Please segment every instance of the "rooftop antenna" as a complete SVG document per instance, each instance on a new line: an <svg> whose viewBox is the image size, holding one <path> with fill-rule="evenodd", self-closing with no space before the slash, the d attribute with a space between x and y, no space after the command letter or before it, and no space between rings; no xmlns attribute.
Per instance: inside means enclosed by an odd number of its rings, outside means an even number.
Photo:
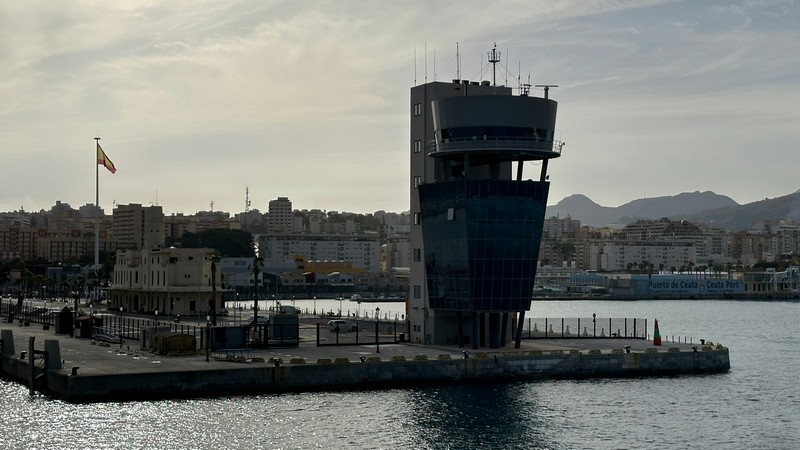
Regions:
<svg viewBox="0 0 800 450"><path fill-rule="evenodd" d="M427 78L428 74L427 69L427 42L425 42L424 50L425 52L425 62L424 67L425 71L425 75L424 79L426 84L427 84Z"/></svg>
<svg viewBox="0 0 800 450"><path fill-rule="evenodd" d="M215 201L211 201L210 204L210 211L213 212L214 202Z"/></svg>
<svg viewBox="0 0 800 450"><path fill-rule="evenodd" d="M509 53L507 48L506 52L505 75L505 86L508 86L508 55Z"/></svg>
<svg viewBox="0 0 800 450"><path fill-rule="evenodd" d="M417 63L416 48L414 48L414 85L418 84L417 83Z"/></svg>
<svg viewBox="0 0 800 450"><path fill-rule="evenodd" d="M558 85L547 84L543 84L539 85L538 84L534 86L537 87L543 87L544 89L544 98L547 99L548 99L549 93L549 88L554 87L558 87Z"/></svg>
<svg viewBox="0 0 800 450"><path fill-rule="evenodd" d="M456 79L460 80L460 57L459 48L459 44L457 41L457 50L456 54L457 62L457 74Z"/></svg>
<svg viewBox="0 0 800 450"><path fill-rule="evenodd" d="M528 79L527 83L522 84L521 87L521 96L527 96L529 95L531 86L530 81L530 71L528 75Z"/></svg>
<svg viewBox="0 0 800 450"><path fill-rule="evenodd" d="M497 52L496 42L494 46L490 52L487 52L488 62L492 64L493 76L492 85L496 87L496 65L500 60L501 52Z"/></svg>
<svg viewBox="0 0 800 450"><path fill-rule="evenodd" d="M251 202L249 198L249 186L246 186L245 212L249 212L249 208L251 204Z"/></svg>
<svg viewBox="0 0 800 450"><path fill-rule="evenodd" d="M433 64L434 78L434 82L437 81L436 62L436 51L434 48L433 59Z"/></svg>

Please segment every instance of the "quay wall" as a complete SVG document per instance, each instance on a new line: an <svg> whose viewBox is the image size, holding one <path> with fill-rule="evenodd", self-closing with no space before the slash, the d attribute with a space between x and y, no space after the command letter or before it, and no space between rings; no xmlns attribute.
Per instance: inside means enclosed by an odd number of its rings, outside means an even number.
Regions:
<svg viewBox="0 0 800 450"><path fill-rule="evenodd" d="M369 358L363 362L344 359L294 362L289 364L257 363L231 363L230 368L201 370L73 375L66 369L48 370L37 383L37 390L70 402L86 402L155 399L342 389L377 389L391 387L478 382L492 380L561 379L608 377L656 376L727 372L730 368L728 348L707 346L700 350L662 349L658 352L604 353L598 350L562 352L522 352L453 359L443 356L439 359L415 360ZM2 370L4 374L28 384L28 361L3 355Z"/></svg>

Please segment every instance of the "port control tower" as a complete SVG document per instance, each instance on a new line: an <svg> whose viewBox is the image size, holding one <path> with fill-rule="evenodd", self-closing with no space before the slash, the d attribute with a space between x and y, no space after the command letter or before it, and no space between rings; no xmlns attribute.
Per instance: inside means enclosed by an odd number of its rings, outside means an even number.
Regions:
<svg viewBox="0 0 800 450"><path fill-rule="evenodd" d="M411 88L410 176L411 212L411 271L407 312L410 322L410 341L431 344L457 344L461 346L500 348L512 341L519 348L525 312L530 309L549 188L548 160L561 156L562 143L554 139L557 103L548 97L550 85L544 87L545 97L530 96L530 85L522 85L517 96L511 88L488 81L479 82L455 79L450 82L430 82ZM532 179L525 179L525 168L538 169Z"/></svg>

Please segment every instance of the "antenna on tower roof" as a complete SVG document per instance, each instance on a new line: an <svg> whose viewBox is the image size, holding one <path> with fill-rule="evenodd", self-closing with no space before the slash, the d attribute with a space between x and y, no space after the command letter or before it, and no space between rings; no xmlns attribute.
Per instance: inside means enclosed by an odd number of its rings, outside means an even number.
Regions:
<svg viewBox="0 0 800 450"><path fill-rule="evenodd" d="M251 203L249 197L249 186L246 186L245 212L249 212L249 210Z"/></svg>
<svg viewBox="0 0 800 450"><path fill-rule="evenodd" d="M487 52L488 58L488 62L492 64L493 68L493 76L492 85L496 87L496 65L500 60L501 52L497 51L497 47L495 42L494 46L490 52Z"/></svg>
<svg viewBox="0 0 800 450"><path fill-rule="evenodd" d="M528 83L525 83L521 84L521 91L520 95L523 96L527 96L529 95L531 86L530 81L531 76L529 71L527 82Z"/></svg>
<svg viewBox="0 0 800 450"><path fill-rule="evenodd" d="M548 99L549 95L549 88L554 87L558 87L558 85L546 84L542 84L538 85L535 85L535 87L543 87L544 89L544 98L547 99Z"/></svg>
<svg viewBox="0 0 800 450"><path fill-rule="evenodd" d="M457 72L456 79L460 80L461 79L460 72L460 57L459 48L459 44L457 41L457 50L456 54L457 64Z"/></svg>
<svg viewBox="0 0 800 450"><path fill-rule="evenodd" d="M417 65L416 46L414 49L414 84L416 87L417 81Z"/></svg>
<svg viewBox="0 0 800 450"><path fill-rule="evenodd" d="M509 52L507 48L506 53L505 74L505 86L508 86L508 64Z"/></svg>

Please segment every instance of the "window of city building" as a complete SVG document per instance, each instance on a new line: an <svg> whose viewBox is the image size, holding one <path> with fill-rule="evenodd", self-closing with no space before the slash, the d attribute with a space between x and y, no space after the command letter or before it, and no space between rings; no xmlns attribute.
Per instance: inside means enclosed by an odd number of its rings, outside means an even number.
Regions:
<svg viewBox="0 0 800 450"><path fill-rule="evenodd" d="M420 153L421 151L421 140L415 140L413 149L414 153Z"/></svg>
<svg viewBox="0 0 800 450"><path fill-rule="evenodd" d="M414 225L420 225L420 214L419 212L415 212L414 215Z"/></svg>
<svg viewBox="0 0 800 450"><path fill-rule="evenodd" d="M415 248L414 251L414 261L417 262L421 261L421 249L419 248Z"/></svg>
<svg viewBox="0 0 800 450"><path fill-rule="evenodd" d="M414 176L413 179L413 185L415 189L418 188L419 184L421 184L421 176Z"/></svg>
<svg viewBox="0 0 800 450"><path fill-rule="evenodd" d="M414 103L413 115L416 116L420 116L421 114L421 103L416 103L415 105Z"/></svg>
<svg viewBox="0 0 800 450"><path fill-rule="evenodd" d="M417 299L421 298L421 286L419 285L414 285L413 288L413 295L415 299Z"/></svg>

